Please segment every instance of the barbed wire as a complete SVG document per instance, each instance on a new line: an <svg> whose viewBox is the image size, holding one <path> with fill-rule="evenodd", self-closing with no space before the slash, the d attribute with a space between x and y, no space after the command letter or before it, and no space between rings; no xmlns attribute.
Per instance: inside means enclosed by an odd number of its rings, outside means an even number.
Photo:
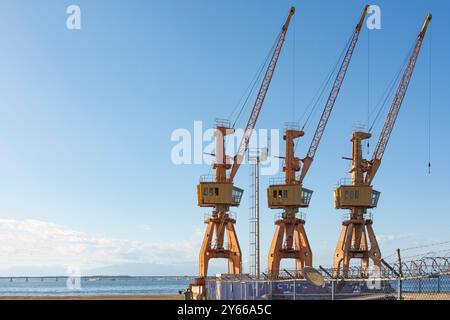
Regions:
<svg viewBox="0 0 450 320"><path fill-rule="evenodd" d="M406 251L408 251L430 247L439 245L450 244L450 241L445 241L441 242L437 242L429 244L425 244L413 247L405 248L400 250L402 253ZM385 260L390 258L391 257L396 255L397 253L395 252L383 258L385 259ZM419 256L420 254L416 255Z"/></svg>

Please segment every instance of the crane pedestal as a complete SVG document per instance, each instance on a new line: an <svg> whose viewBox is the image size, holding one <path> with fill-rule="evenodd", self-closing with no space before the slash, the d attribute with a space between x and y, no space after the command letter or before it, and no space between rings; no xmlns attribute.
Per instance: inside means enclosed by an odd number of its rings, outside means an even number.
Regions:
<svg viewBox="0 0 450 320"><path fill-rule="evenodd" d="M228 260L228 273L235 274L241 273L242 259L241 251L234 226L236 220L230 216L227 212L214 211L211 217L206 218L205 223L207 226L201 248L199 258L199 275L201 279L207 276L208 266L209 260L215 258L224 258ZM225 232L227 237L227 245L225 248L224 244ZM215 240L213 244L213 237L215 234Z"/></svg>
<svg viewBox="0 0 450 320"><path fill-rule="evenodd" d="M334 266L334 277L340 277L341 265L342 263L342 275L344 278L348 278L350 260L356 258L361 260L361 277L369 277L369 258L373 261L375 267L380 268L377 270L381 270L381 254L375 234L372 227L373 221L362 217L355 217L343 222L343 226L339 240L335 251L333 268Z"/></svg>
<svg viewBox="0 0 450 320"><path fill-rule="evenodd" d="M199 276L193 283L189 285L189 290L191 294L191 299L198 300L206 299L205 282L208 272L209 260L215 258L223 258L228 260L228 273L235 274L240 274L242 270L242 254L234 227L236 220L226 210L226 206L222 209L213 211L212 215L206 218L204 222L207 226L203 240L199 256ZM227 240L226 247L225 244L225 233Z"/></svg>
<svg viewBox="0 0 450 320"><path fill-rule="evenodd" d="M312 253L304 227L305 221L302 219L297 218L295 212L291 210L286 210L282 215L282 217L275 222L276 228L269 253L268 264L268 269L270 276L275 277L279 275L280 264L281 260L286 258L295 259L296 261L297 276L301 277L301 272L304 266L312 266Z"/></svg>

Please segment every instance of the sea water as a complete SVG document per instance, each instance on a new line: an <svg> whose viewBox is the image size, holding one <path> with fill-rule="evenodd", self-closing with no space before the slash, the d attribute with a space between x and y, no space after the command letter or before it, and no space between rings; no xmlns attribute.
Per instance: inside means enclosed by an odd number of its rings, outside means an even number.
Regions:
<svg viewBox="0 0 450 320"><path fill-rule="evenodd" d="M194 277L83 277L78 279L76 288L70 283L70 279L66 277L15 277L7 278L0 278L0 296L78 296L101 295L138 295L161 294L176 294L187 288L189 284L193 281Z"/></svg>

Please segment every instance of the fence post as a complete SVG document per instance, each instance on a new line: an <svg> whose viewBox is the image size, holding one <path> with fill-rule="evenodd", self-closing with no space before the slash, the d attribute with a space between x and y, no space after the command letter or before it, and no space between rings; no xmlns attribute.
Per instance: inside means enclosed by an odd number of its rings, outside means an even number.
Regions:
<svg viewBox="0 0 450 320"><path fill-rule="evenodd" d="M269 299L272 300L272 281L269 280L268 282L269 290Z"/></svg>
<svg viewBox="0 0 450 320"><path fill-rule="evenodd" d="M402 300L402 279L403 275L402 268L402 262L401 258L400 249L397 249L397 254L399 269L399 274L398 291L398 300Z"/></svg>
<svg viewBox="0 0 450 320"><path fill-rule="evenodd" d="M293 299L295 302L296 298L296 281L294 278L293 283L294 286L293 291Z"/></svg>
<svg viewBox="0 0 450 320"><path fill-rule="evenodd" d="M398 277L397 280L397 300L402 300L402 288L401 277Z"/></svg>
<svg viewBox="0 0 450 320"><path fill-rule="evenodd" d="M440 293L441 292L440 277L442 276L438 275L437 282L437 292Z"/></svg>
<svg viewBox="0 0 450 320"><path fill-rule="evenodd" d="M333 279L331 279L331 285L332 283L331 290L331 300L335 300L335 280Z"/></svg>
<svg viewBox="0 0 450 320"><path fill-rule="evenodd" d="M248 300L248 289L247 282L244 282L244 292L245 300Z"/></svg>

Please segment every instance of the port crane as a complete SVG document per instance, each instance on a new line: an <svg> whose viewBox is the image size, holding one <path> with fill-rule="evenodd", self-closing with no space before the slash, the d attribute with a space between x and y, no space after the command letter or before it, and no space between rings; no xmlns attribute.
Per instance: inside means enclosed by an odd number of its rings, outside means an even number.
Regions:
<svg viewBox="0 0 450 320"><path fill-rule="evenodd" d="M304 226L305 222L304 217L298 215L299 209L308 207L313 191L303 187L303 181L312 163L334 105L344 80L366 16L369 5L366 5L348 45L347 50L330 92L314 135L306 157L302 159L295 157L294 141L305 133L295 124L287 124L283 137L285 141L285 153L283 170L285 175L284 180L272 180L267 190L268 207L272 209L283 209L282 214L275 219L275 233L271 245L268 258L268 271L271 277L278 278L281 260L286 258L295 259L297 272L300 277L304 266L312 266L312 252ZM299 177L297 180L295 173L301 170Z"/></svg>
<svg viewBox="0 0 450 320"><path fill-rule="evenodd" d="M362 141L371 138L371 132L357 131L353 132L351 137L352 147L352 158L343 158L352 161L350 172L352 176L352 183L348 185L340 185L334 192L335 208L351 210L346 221L342 222L343 226L334 257L334 277L340 276L341 263L344 278L348 277L350 259L355 258L361 259L361 276L368 276L369 257L377 268L381 268L381 253L372 226L373 222L371 217L367 213L367 209L376 208L380 193L372 188L372 182L378 170L401 106L410 82L419 53L432 15L428 14L425 20L416 41L400 81L389 111L372 156L371 160L367 160L362 157Z"/></svg>
<svg viewBox="0 0 450 320"><path fill-rule="evenodd" d="M207 275L209 260L215 258L224 258L228 260L228 273L235 274L241 273L242 262L241 251L234 226L237 219L229 212L229 208L239 206L243 192L240 188L234 186L233 180L241 164L249 144L252 133L254 129L272 79L291 19L295 12L295 7L291 8L275 44L260 87L236 154L233 159L225 154L225 137L234 133L234 129L228 121L216 120L215 135L216 148L214 165L215 175L211 177L201 177L200 182L197 186L197 198L198 206L213 208L212 214L205 218L206 229L199 256L199 276L191 288L194 292L195 287L201 291L204 285L204 279ZM223 245L225 233L227 237L227 246Z"/></svg>

